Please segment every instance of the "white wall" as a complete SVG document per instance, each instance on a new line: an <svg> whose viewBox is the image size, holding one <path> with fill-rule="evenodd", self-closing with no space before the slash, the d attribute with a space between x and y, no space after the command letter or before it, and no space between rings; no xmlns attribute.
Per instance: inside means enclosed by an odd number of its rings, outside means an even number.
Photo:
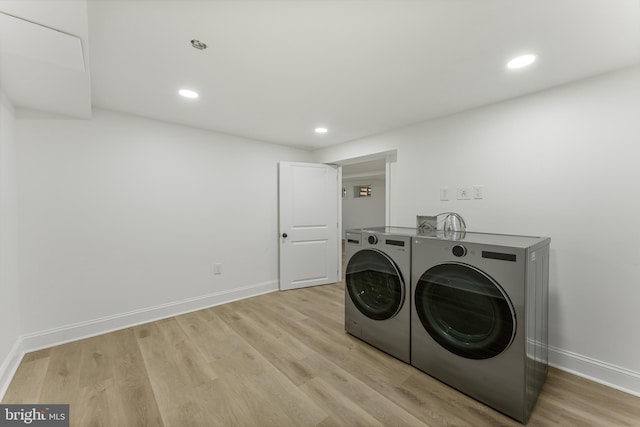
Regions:
<svg viewBox="0 0 640 427"><path fill-rule="evenodd" d="M14 116L13 107L0 88L0 399L16 366L18 356L15 349L17 345L20 332L19 309L18 254L18 235L16 165L16 144L14 132Z"/></svg>
<svg viewBox="0 0 640 427"><path fill-rule="evenodd" d="M346 189L346 196L342 200L342 221L343 239L347 230L358 228L385 225L385 181L382 179L362 179L360 180L343 180L343 185ZM364 186L371 185L373 194L369 197L354 197L354 187Z"/></svg>
<svg viewBox="0 0 640 427"><path fill-rule="evenodd" d="M278 276L277 163L282 160L309 161L310 153L299 150L96 109L91 120L38 120L23 118L17 120L19 171L19 210L21 225L21 291L26 303L22 315L23 330L28 335L49 331L61 339L74 339L78 334L101 332L113 317L124 316L120 326L129 322L146 320L153 314L136 316L143 311L183 301L183 305L166 310L154 310L153 315L166 315L178 309L193 309L204 304L276 289ZM86 329L81 325L101 318L104 325ZM56 335L56 328L66 329L70 324L78 327L70 333ZM214 275L214 263L222 263L222 275ZM47 338L35 343L50 344Z"/></svg>
<svg viewBox="0 0 640 427"><path fill-rule="evenodd" d="M557 365L640 394L640 315L640 224L640 66L529 96L317 151L314 155L316 162L338 161L397 148L397 162L391 167L391 225L414 226L416 215L452 210L462 213L470 230L551 236L550 329L551 361ZM439 187L484 185L484 200L439 202Z"/></svg>

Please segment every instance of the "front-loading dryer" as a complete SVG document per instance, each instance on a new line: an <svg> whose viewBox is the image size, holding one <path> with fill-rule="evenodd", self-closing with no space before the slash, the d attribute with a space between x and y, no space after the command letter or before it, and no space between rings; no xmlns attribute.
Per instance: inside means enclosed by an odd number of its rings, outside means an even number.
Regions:
<svg viewBox="0 0 640 427"><path fill-rule="evenodd" d="M414 228L388 227L376 227L367 229L346 231L345 248L346 265L345 274L345 330L352 335L405 362L410 363L410 283L411 239L415 232Z"/></svg>
<svg viewBox="0 0 640 427"><path fill-rule="evenodd" d="M550 238L465 232L448 235L437 232L413 239L411 292L413 300L411 319L411 364L426 373L521 422L526 423L547 375L547 311Z"/></svg>

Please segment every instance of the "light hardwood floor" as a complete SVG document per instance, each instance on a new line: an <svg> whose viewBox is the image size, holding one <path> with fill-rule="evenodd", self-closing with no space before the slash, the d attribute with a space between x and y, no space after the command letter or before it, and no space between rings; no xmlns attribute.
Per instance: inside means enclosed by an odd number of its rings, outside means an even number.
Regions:
<svg viewBox="0 0 640 427"><path fill-rule="evenodd" d="M516 426L520 424L354 338L344 332L343 321L344 286L339 284L268 294L95 337L27 354L22 362L2 403L70 403L72 426L453 426ZM530 420L529 426L640 426L640 399L555 369L550 369L549 376Z"/></svg>

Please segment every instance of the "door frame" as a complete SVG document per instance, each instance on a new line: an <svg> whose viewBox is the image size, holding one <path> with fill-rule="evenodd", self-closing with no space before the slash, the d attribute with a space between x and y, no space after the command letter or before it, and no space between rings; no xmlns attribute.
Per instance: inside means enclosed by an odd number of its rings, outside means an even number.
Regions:
<svg viewBox="0 0 640 427"><path fill-rule="evenodd" d="M346 158L324 163L338 166L338 259L338 274L341 281L344 273L342 269L342 238L343 234L342 225L342 190L343 186L342 177L342 166L384 159L385 161L385 226L391 226L391 213L390 209L391 197L391 163L397 162L397 149L384 151L361 156Z"/></svg>

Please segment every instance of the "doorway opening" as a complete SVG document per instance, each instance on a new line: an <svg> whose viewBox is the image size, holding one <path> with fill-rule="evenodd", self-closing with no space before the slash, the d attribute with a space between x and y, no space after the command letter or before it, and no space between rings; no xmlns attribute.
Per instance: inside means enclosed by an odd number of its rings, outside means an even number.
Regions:
<svg viewBox="0 0 640 427"><path fill-rule="evenodd" d="M386 225L386 159L382 158L342 166L342 239L344 239L346 230Z"/></svg>
<svg viewBox="0 0 640 427"><path fill-rule="evenodd" d="M366 227L390 225L390 165L396 161L398 151L392 150L372 154L360 157L341 160L333 163L340 165L339 176L339 183L342 197L339 197L339 218L341 233L341 243L339 247L339 266L343 267L344 257L344 242L346 230ZM344 269L340 268L339 278L343 279Z"/></svg>

